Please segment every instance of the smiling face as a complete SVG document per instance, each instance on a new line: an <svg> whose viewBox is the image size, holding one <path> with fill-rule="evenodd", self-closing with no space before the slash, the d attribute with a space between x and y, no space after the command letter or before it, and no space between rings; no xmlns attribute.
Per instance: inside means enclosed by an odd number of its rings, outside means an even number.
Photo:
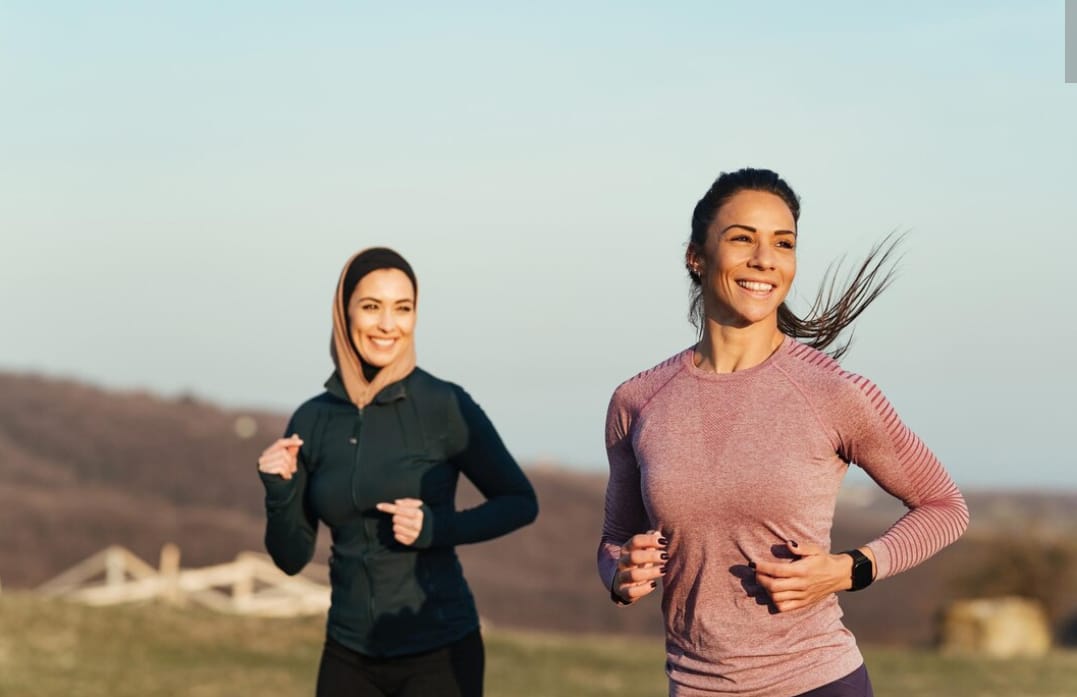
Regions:
<svg viewBox="0 0 1077 697"><path fill-rule="evenodd" d="M416 320L415 305L415 290L408 276L397 268L373 270L361 278L354 290L348 304L348 315L350 336L363 361L369 365L380 368L390 364L403 353L412 340Z"/></svg>
<svg viewBox="0 0 1077 697"><path fill-rule="evenodd" d="M704 245L690 244L687 254L688 265L701 280L705 314L707 318L720 324L741 327L762 323L777 326L777 311L789 291L796 272L796 223L790 209L780 197L770 193L752 190L741 190L722 203L709 227Z"/></svg>

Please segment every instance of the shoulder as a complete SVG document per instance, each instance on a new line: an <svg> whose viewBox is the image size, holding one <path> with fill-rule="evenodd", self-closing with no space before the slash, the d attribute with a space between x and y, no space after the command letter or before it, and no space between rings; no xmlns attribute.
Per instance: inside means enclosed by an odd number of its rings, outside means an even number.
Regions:
<svg viewBox="0 0 1077 697"><path fill-rule="evenodd" d="M609 404L607 415L607 426L619 425L618 432L627 432L630 422L659 393L685 370L690 348L684 350L641 372L621 383L614 391Z"/></svg>
<svg viewBox="0 0 1077 697"><path fill-rule="evenodd" d="M409 397L414 399L419 412L427 418L449 423L453 423L466 416L470 409L476 406L470 395L458 384L438 377L417 367L406 379Z"/></svg>
<svg viewBox="0 0 1077 697"><path fill-rule="evenodd" d="M454 455L472 447L489 447L498 437L495 427L482 408L463 387L456 383L436 377L425 371L417 369L408 377L414 387L411 393L415 409L423 428L443 436L450 455Z"/></svg>
<svg viewBox="0 0 1077 697"><path fill-rule="evenodd" d="M619 395L630 396L657 392L667 385L669 381L684 371L684 364L686 355L691 349L690 348L677 352L664 361L632 376L620 384L614 392L614 396Z"/></svg>
<svg viewBox="0 0 1077 697"><path fill-rule="evenodd" d="M326 390L302 403L293 413L291 419L293 423L309 421L315 419L321 414L332 410L352 408L351 403L341 399Z"/></svg>
<svg viewBox="0 0 1077 697"><path fill-rule="evenodd" d="M831 356L800 342L794 340L790 349L784 354L781 366L786 375L803 391L811 402L828 412L840 411L876 406L883 402L884 398L878 386L865 376L846 370Z"/></svg>
<svg viewBox="0 0 1077 697"><path fill-rule="evenodd" d="M405 379L409 392L418 399L448 402L454 401L463 390L459 385L436 376L420 368L415 368Z"/></svg>
<svg viewBox="0 0 1077 697"><path fill-rule="evenodd" d="M833 390L844 391L857 385L863 378L857 374L847 371L831 356L803 343L791 339L789 349L785 351L780 362L781 368L790 379L805 387L812 387L828 391Z"/></svg>

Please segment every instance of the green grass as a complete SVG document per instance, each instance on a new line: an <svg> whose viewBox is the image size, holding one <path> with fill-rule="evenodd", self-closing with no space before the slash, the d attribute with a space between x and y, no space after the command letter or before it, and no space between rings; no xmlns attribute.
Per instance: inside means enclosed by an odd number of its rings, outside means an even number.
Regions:
<svg viewBox="0 0 1077 697"><path fill-rule="evenodd" d="M944 657L932 651L870 648L864 651L876 697L924 696L983 697L1074 697L1077 693L1077 651L1057 651L1042 659L1017 659L999 660L965 657Z"/></svg>
<svg viewBox="0 0 1077 697"><path fill-rule="evenodd" d="M248 695L268 697L312 694L324 628L321 619L275 620L230 617L199 610L150 605L95 609L20 593L0 595L0 697L153 697L179 695L197 697ZM600 636L556 635L499 630L484 632L487 649L487 694L491 697L587 697L605 695L628 697L666 694L662 646L659 640ZM1043 660L998 661L947 658L925 651L890 649L865 650L877 697L941 696L952 697L1071 697L1077 694L1077 652L1058 652Z"/></svg>

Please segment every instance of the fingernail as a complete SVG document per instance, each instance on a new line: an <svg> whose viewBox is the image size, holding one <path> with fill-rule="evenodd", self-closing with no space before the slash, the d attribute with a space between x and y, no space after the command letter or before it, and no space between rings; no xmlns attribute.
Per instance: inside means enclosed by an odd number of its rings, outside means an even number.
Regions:
<svg viewBox="0 0 1077 697"><path fill-rule="evenodd" d="M659 568L660 573L665 574L666 572L667 567L668 566L664 565Z"/></svg>
<svg viewBox="0 0 1077 697"><path fill-rule="evenodd" d="M652 581L650 584L652 588L656 588L657 586L657 581Z"/></svg>
<svg viewBox="0 0 1077 697"><path fill-rule="evenodd" d="M797 548L799 546L797 542L794 540L789 540L789 545L793 547L793 548Z"/></svg>
<svg viewBox="0 0 1077 697"><path fill-rule="evenodd" d="M668 539L664 537L659 537L658 540L659 544L664 545L668 544Z"/></svg>
<svg viewBox="0 0 1077 697"><path fill-rule="evenodd" d="M748 564L749 568L754 570L755 568L756 570L756 565L753 561L749 561Z"/></svg>
<svg viewBox="0 0 1077 697"><path fill-rule="evenodd" d="M659 557L663 560L668 560L670 555L666 552L662 552Z"/></svg>

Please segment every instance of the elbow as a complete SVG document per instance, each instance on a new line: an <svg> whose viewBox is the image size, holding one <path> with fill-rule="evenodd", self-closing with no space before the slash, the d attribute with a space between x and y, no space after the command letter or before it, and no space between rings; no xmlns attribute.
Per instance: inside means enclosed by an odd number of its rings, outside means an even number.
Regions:
<svg viewBox="0 0 1077 697"><path fill-rule="evenodd" d="M531 524L537 519L539 508L537 498L533 490L512 497L511 509L511 516L507 519L512 521L511 525L511 529L516 530Z"/></svg>
<svg viewBox="0 0 1077 697"><path fill-rule="evenodd" d="M954 485L948 496L945 504L949 510L955 533L954 539L961 537L967 530L970 520L970 512L965 498L959 489Z"/></svg>
<svg viewBox="0 0 1077 697"><path fill-rule="evenodd" d="M304 565L286 565L278 564L278 568L280 568L286 575L291 576L295 576L299 574L302 569Z"/></svg>
<svg viewBox="0 0 1077 697"><path fill-rule="evenodd" d="M528 525L532 523L537 519L539 511L539 504L536 496L533 491L528 498L525 506L523 506L523 525Z"/></svg>
<svg viewBox="0 0 1077 697"><path fill-rule="evenodd" d="M310 559L303 559L286 557L272 556L275 565L288 576L295 576L300 573L307 564Z"/></svg>
<svg viewBox="0 0 1077 697"><path fill-rule="evenodd" d="M300 573L313 558L313 546L308 550L299 550L284 548L274 544L270 544L270 540L266 539L266 548L273 562L281 571L290 576L294 576Z"/></svg>
<svg viewBox="0 0 1077 697"><path fill-rule="evenodd" d="M535 521L538 515L538 501L533 491L525 494L515 495L505 500L505 506L504 510L508 515L504 516L506 521L511 521L509 531L516 530L531 524Z"/></svg>
<svg viewBox="0 0 1077 697"><path fill-rule="evenodd" d="M966 531L970 521L970 513L964 496L955 487L947 496L937 499L933 504L933 508L944 516L941 519L946 521L943 535L947 545L957 541Z"/></svg>
<svg viewBox="0 0 1077 697"><path fill-rule="evenodd" d="M537 519L539 511L539 506L537 496L534 488L529 486L526 491L521 492L516 498L518 499L517 508L521 528L532 523Z"/></svg>
<svg viewBox="0 0 1077 697"><path fill-rule="evenodd" d="M966 532L970 522L970 513L966 501L962 495L959 493L957 494L958 502L957 500L958 526L957 537L961 537Z"/></svg>

